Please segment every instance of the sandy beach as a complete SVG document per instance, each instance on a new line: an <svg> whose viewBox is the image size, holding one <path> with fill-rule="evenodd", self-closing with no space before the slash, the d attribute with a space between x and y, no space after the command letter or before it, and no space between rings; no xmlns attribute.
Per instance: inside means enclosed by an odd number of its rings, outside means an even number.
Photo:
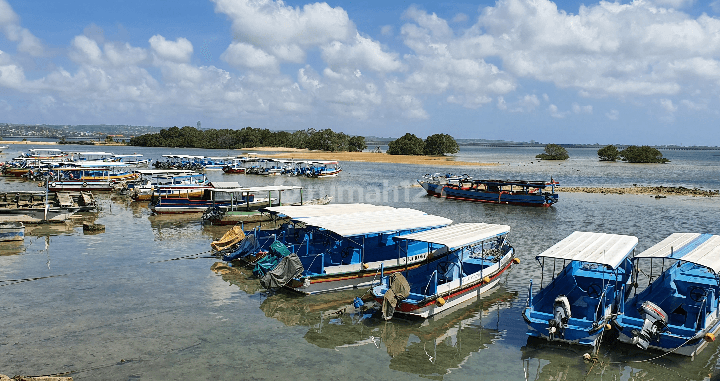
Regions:
<svg viewBox="0 0 720 381"><path fill-rule="evenodd" d="M315 151L301 149L270 147L258 147L260 148L245 149L242 151L252 152L283 151L275 154L263 154L264 157L291 159L305 159L368 162L425 165L460 166L493 166L497 163L488 163L457 161L454 156L421 156L399 155L391 155L384 153L360 152L337 152Z"/></svg>

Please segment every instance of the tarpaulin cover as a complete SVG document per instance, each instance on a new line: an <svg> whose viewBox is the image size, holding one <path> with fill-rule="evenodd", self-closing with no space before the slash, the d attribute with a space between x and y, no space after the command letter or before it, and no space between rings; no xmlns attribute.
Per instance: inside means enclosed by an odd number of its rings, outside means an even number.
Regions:
<svg viewBox="0 0 720 381"><path fill-rule="evenodd" d="M212 249L216 251L221 251L228 248L237 243L241 242L245 237L244 233L241 226L235 226L224 234L221 239L217 241L213 241L211 244Z"/></svg>
<svg viewBox="0 0 720 381"><path fill-rule="evenodd" d="M282 258L282 259L274 269L266 273L260 280L262 286L268 289L276 289L281 287L288 283L288 282L301 275L304 269L300 260L296 254L292 253Z"/></svg>
<svg viewBox="0 0 720 381"><path fill-rule="evenodd" d="M390 320L394 313L397 302L407 297L410 292L410 287L408 282L402 274L398 272L391 275L389 280L390 286L384 295L382 308L383 318L386 320Z"/></svg>

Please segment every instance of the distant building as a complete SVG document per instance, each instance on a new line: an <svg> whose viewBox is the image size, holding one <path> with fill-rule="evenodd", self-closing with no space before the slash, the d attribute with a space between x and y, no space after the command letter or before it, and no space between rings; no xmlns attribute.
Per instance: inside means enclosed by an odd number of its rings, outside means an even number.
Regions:
<svg viewBox="0 0 720 381"><path fill-rule="evenodd" d="M199 120L197 123L197 129L201 129L201 123Z"/></svg>

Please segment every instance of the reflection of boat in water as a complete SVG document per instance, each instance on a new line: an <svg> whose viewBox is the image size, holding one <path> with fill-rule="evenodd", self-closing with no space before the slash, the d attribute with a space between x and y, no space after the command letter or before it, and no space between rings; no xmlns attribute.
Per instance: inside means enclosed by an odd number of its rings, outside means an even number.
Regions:
<svg viewBox="0 0 720 381"><path fill-rule="evenodd" d="M351 304L358 291L347 291L315 295L308 297L282 292L269 296L260 307L266 316L274 318L289 326L308 326L308 330L304 337L306 341L319 347L339 350L366 345L380 347L383 343L390 357L390 369L430 377L441 376L462 365L474 353L487 348L504 335L498 328L499 313L505 303L514 299L517 294L500 287L481 300L466 303L425 320L410 320L396 319L386 322L382 320L377 313L355 307Z"/></svg>
<svg viewBox="0 0 720 381"><path fill-rule="evenodd" d="M20 241L24 240L25 230L25 225L21 222L0 222L0 242Z"/></svg>
<svg viewBox="0 0 720 381"><path fill-rule="evenodd" d="M224 262L217 262L212 265L211 270L221 275L222 279L227 282L238 287L242 291L250 295L254 294L265 289L260 284L259 280L252 275L252 271L241 267L230 267Z"/></svg>

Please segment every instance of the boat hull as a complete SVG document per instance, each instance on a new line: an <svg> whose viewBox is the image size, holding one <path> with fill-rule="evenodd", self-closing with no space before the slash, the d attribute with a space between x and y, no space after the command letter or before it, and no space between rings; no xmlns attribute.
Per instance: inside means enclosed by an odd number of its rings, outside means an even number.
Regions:
<svg viewBox="0 0 720 381"><path fill-rule="evenodd" d="M701 337L689 340L691 338L665 334L661 332L659 341L649 344L648 348L660 351L667 352L671 351L676 354L693 357L700 352L711 343L705 340ZM619 334L618 340L627 344L634 345L631 326L624 327L618 327ZM717 335L720 330L720 320L716 316L713 321L709 324L711 328L706 332ZM639 321L639 326L642 326L642 321Z"/></svg>

